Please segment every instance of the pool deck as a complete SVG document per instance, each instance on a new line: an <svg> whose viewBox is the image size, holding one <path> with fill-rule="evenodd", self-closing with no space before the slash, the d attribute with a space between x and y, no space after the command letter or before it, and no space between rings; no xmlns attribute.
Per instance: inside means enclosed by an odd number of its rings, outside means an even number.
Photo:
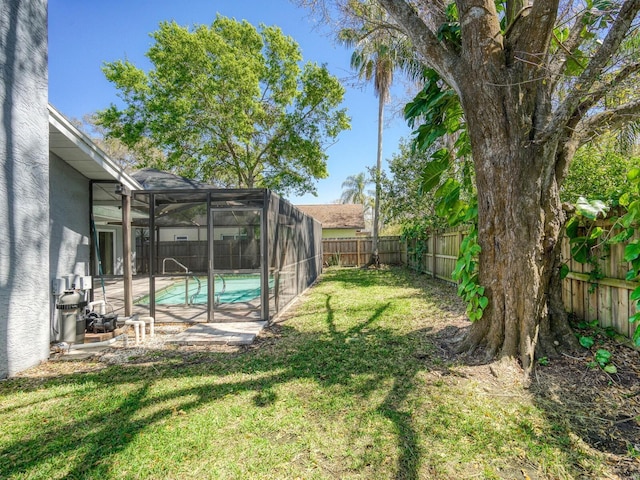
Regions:
<svg viewBox="0 0 640 480"><path fill-rule="evenodd" d="M199 324L191 326L181 333L166 341L166 343L178 345L206 345L217 344L237 346L240 345L250 345L266 325L267 322L247 322L215 323Z"/></svg>
<svg viewBox="0 0 640 480"><path fill-rule="evenodd" d="M183 331L168 338L164 343L179 346L198 346L219 345L240 346L252 344L257 336L265 327L268 322L244 322L195 324L189 327ZM101 354L109 348L111 344L86 344L76 350L73 346L62 354L54 354L51 359L63 361L87 359ZM145 347L145 341L140 345L135 347Z"/></svg>
<svg viewBox="0 0 640 480"><path fill-rule="evenodd" d="M165 342L177 345L230 345L235 346L251 344L268 323L260 318L259 306L248 302L229 304L222 308L214 309L214 322L207 322L207 305L176 305L172 306L156 305L154 321L156 325L165 324L192 324L187 328ZM124 283L122 279L104 279L104 291L106 295L107 311L124 316ZM133 292L134 304L133 313L144 317L150 315L149 305L135 304L136 300L149 295L149 277L133 278ZM69 351L69 358L92 355L105 349L106 347L89 348ZM157 278L156 283L156 290L168 287L175 282L176 278ZM102 281L96 280L94 287L94 300L103 300Z"/></svg>

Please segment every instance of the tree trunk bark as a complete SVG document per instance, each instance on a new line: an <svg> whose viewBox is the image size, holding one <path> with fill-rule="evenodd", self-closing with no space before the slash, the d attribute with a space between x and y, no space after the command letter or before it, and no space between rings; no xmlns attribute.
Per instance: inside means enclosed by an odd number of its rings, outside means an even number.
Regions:
<svg viewBox="0 0 640 480"><path fill-rule="evenodd" d="M380 204L381 188L380 181L382 158L383 125L384 121L384 96L381 91L379 94L378 117L377 155L375 171L375 188L374 211L373 231L372 242L372 254L370 259L365 266L366 269L371 266L378 267L379 265L378 239L379 235L380 211Z"/></svg>
<svg viewBox="0 0 640 480"><path fill-rule="evenodd" d="M486 348L486 357L519 360L527 377L534 364L534 356L552 356L555 352L555 346L571 344L567 317L562 308L559 271L560 235L564 221L555 169L556 143L535 144L531 140L535 111L535 97L528 103L520 98L520 102L513 101L509 88L487 87L490 82L480 82L463 93L462 101L475 102L475 108L465 108L472 145L478 193L478 241L482 249L479 266L479 283L484 286L489 305L481 319L473 324L461 348L474 351L479 347Z"/></svg>

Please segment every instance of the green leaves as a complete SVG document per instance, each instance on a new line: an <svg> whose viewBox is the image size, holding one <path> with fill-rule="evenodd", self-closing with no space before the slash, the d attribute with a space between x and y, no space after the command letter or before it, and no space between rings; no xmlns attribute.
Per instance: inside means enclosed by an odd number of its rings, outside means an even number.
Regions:
<svg viewBox="0 0 640 480"><path fill-rule="evenodd" d="M592 361L588 363L588 367L599 367L608 373L612 374L617 372L616 366L612 364L612 354L608 350L600 348L596 351ZM584 348L589 349L595 344L595 342L592 336L579 335L579 342Z"/></svg>
<svg viewBox="0 0 640 480"><path fill-rule="evenodd" d="M606 372L612 374L617 372L617 368L611 362L612 353L607 350L603 349L598 349L594 357L595 362Z"/></svg>
<svg viewBox="0 0 640 480"><path fill-rule="evenodd" d="M247 22L218 16L210 26L200 26L190 29L171 22L163 22L152 35L154 42L147 54L152 66L148 73L123 60L105 64L103 70L108 80L116 86L125 105L122 110L113 106L97 115L111 137L120 138L130 147L149 146L166 153L166 167L180 174L226 187L268 187L281 194L314 192L316 179L327 177L325 148L344 130L349 128L349 119L341 105L345 88L324 67L309 63L303 65L299 46L278 28L265 26L257 28Z"/></svg>
<svg viewBox="0 0 640 480"><path fill-rule="evenodd" d="M478 284L477 259L481 247L477 244L477 231L475 227L478 213L477 198L474 191L471 171L463 160L472 153L461 107L456 93L443 82L434 70L425 71L425 84L422 90L405 108L405 116L412 127L421 122L414 132L414 149L419 152L424 152L435 147L436 142L446 135L456 139L452 149L441 148L432 153L421 174L420 195L435 190L433 197L436 216L446 220L448 225L455 226L464 223L472 225L470 233L463 240L452 277L459 282L458 294L467 302L467 315L472 322L480 319L490 300L484 295L484 288ZM443 25L438 32L440 39L448 42L455 47L459 34L459 28L455 4L450 4L446 13L452 21ZM452 172L456 160L460 161L457 175Z"/></svg>
<svg viewBox="0 0 640 480"><path fill-rule="evenodd" d="M579 339L579 343L585 348L590 348L594 345L594 341L592 337L586 336L580 336Z"/></svg>
<svg viewBox="0 0 640 480"><path fill-rule="evenodd" d="M567 223L565 229L566 234L570 241L571 251L572 258L580 263L588 263L591 259L591 251L598 241L604 234L602 227L598 226L593 223L597 218L605 215L608 210L608 206L599 200L588 200L581 196L576 204L576 213ZM583 234L580 233L584 230Z"/></svg>
<svg viewBox="0 0 640 480"><path fill-rule="evenodd" d="M636 240L635 241L628 243L625 248L624 259L627 262L632 262L640 256L640 241Z"/></svg>
<svg viewBox="0 0 640 480"><path fill-rule="evenodd" d="M442 175L448 170L450 163L450 157L447 149L440 149L433 154L430 161L425 165L422 175L420 187L420 193L423 194L430 191L440 183Z"/></svg>
<svg viewBox="0 0 640 480"><path fill-rule="evenodd" d="M594 220L600 215L604 216L609 208L605 203L600 200L592 200L590 201L581 196L576 203L576 213L590 220Z"/></svg>
<svg viewBox="0 0 640 480"><path fill-rule="evenodd" d="M635 235L637 220L640 216L640 168L634 166L628 170L626 177L632 187L620 198L620 204L627 207L626 213L611 227L610 231L621 230L605 242L612 244L630 241L625 245L623 260L632 265L624 278L628 281L636 281L640 274L640 239L629 240ZM582 263L586 263L592 261L591 250L603 237L605 233L601 227L596 225L595 221L608 210L602 201L589 201L581 197L578 201L576 207L576 214L566 223L566 233L570 241L572 259ZM610 364L610 354L605 350L599 350L593 363L609 373L615 373L616 367ZM634 344L640 347L640 311L629 318L629 322L638 324L632 337ZM629 300L636 303L636 308L640 308L640 285L629 294ZM579 336L579 342L586 348L593 346L593 338L586 336ZM590 271L590 276L599 274L597 262ZM568 269L563 265L561 272L563 279L568 273Z"/></svg>
<svg viewBox="0 0 640 480"><path fill-rule="evenodd" d="M478 256L481 252L481 248L477 241L477 229L472 228L462 241L460 247L459 256L454 270L452 274L452 278L459 282L458 290L458 294L467 304L467 315L470 321L474 322L482 318L484 311L489 306L489 299L484 295L485 291L484 287L478 284L477 279L477 273L476 269Z"/></svg>
<svg viewBox="0 0 640 480"><path fill-rule="evenodd" d="M567 277L567 276L570 272L570 270L569 266L565 263L561 265L560 270L560 278L563 279Z"/></svg>
<svg viewBox="0 0 640 480"><path fill-rule="evenodd" d="M434 71L428 70L425 74L425 85L415 98L405 106L404 114L410 126L414 127L419 124L414 132L415 148L421 151L425 151L444 135L451 134L465 129L462 110L457 95L454 90L443 84L439 76Z"/></svg>

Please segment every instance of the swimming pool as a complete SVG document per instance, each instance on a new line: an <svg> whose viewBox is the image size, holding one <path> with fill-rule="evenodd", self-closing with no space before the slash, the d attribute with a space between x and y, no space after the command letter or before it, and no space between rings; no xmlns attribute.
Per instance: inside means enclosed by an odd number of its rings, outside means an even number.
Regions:
<svg viewBox="0 0 640 480"><path fill-rule="evenodd" d="M230 275L221 276L215 275L215 290L216 304L226 304L246 302L250 302L260 297L261 289L259 275ZM175 283L156 292L156 305L184 305L188 303L192 305L206 305L208 296L208 277L186 277L188 281L188 292L183 279L177 280ZM146 296L135 303L142 304L149 304L149 297ZM273 287L272 277L269 281L269 288Z"/></svg>

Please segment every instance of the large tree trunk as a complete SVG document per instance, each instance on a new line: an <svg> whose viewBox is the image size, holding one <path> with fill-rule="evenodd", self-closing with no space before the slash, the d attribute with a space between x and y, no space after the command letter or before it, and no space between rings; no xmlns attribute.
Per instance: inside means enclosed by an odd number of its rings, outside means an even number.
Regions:
<svg viewBox="0 0 640 480"><path fill-rule="evenodd" d="M553 355L556 346L571 343L567 319L558 296L561 292L559 274L560 235L564 220L555 169L556 147L553 140L539 145L531 141L531 131L536 128L536 93L520 88L506 88L494 80L475 83L463 92L462 102L474 102L476 108L465 108L473 150L478 196L478 240L482 250L479 268L479 281L485 288L490 303L482 319L473 324L463 347L471 350L483 346L488 357L519 359L525 372L530 372L536 353L546 356ZM518 103L511 97L516 94L521 97ZM503 78L502 85L509 83Z"/></svg>
<svg viewBox="0 0 640 480"><path fill-rule="evenodd" d="M519 359L526 373L530 371L535 355L551 355L557 346L575 343L562 307L559 273L559 243L564 217L559 198L559 188L575 149L599 130L623 125L639 115L640 103L635 95L623 105L611 108L596 108L611 90L634 78L640 66L632 62L624 66L617 52L634 27L640 7L640 0L624 0L615 10L598 47L585 60L584 70L564 87L560 87L567 62L580 47L590 11L576 12L575 23L559 15L560 0L508 1L505 15L497 11L495 2L488 0L456 0L460 31L459 37L447 39L438 28L451 20L432 6L436 3L404 0L377 0L401 26L423 58L459 96L465 116L474 159L478 199L478 240L481 247L479 279L490 301L482 319L473 324L463 347L471 349L484 345L490 357ZM569 28L569 37L557 48L552 43L557 19Z"/></svg>

